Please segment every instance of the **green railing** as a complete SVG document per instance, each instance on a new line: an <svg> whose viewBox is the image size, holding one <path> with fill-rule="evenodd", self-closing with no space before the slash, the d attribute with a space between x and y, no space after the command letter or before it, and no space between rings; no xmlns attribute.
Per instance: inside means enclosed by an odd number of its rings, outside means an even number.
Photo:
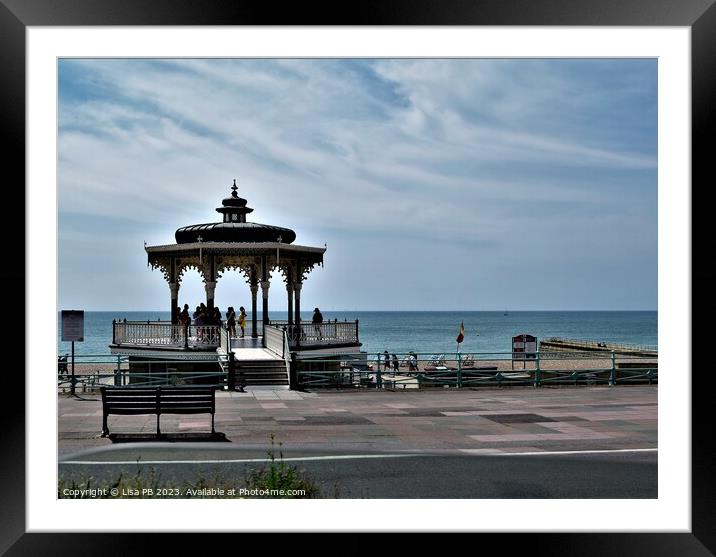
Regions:
<svg viewBox="0 0 716 557"><path fill-rule="evenodd" d="M497 352L464 354L412 354L401 357L390 355L386 364L385 354L357 354L291 360L298 388L327 387L373 388L396 389L440 387L475 388L483 386L505 386L516 385L537 387L555 385L615 385L633 383L658 383L658 362L656 357L628 356L611 353L594 355L587 360L582 353L552 355L537 353L523 361L520 353Z"/></svg>
<svg viewBox="0 0 716 557"><path fill-rule="evenodd" d="M221 365L226 357L218 354L213 358L204 357L195 359L187 358L179 360L142 359L135 357L130 358L126 355L106 355L102 354L76 355L74 365L69 356L65 362L58 359L57 380L58 391L75 392L79 389L83 392L97 390L102 386L129 386L144 387L148 386L200 384L204 386L225 387L227 379L226 366ZM216 370L205 369L215 362ZM193 366L204 369L187 369Z"/></svg>
<svg viewBox="0 0 716 557"><path fill-rule="evenodd" d="M556 385L591 385L650 384L658 382L658 358L652 357L619 355L614 352L585 359L582 353L575 353L571 359L566 353L546 355L536 351L533 358L524 361L516 359L519 355L508 352L461 354L412 354L394 358L390 354L387 367L384 354L367 354L363 352L322 357L298 358L294 351L287 360L292 388L300 389L328 387L399 389L438 387L475 388L485 386L506 386L517 385L538 387ZM207 356L177 360L140 359L135 356L131 358L126 355L76 355L73 375L71 360L58 366L58 390L94 390L103 385L136 386L199 384L220 387L242 383L241 367L224 355L218 354L212 359Z"/></svg>

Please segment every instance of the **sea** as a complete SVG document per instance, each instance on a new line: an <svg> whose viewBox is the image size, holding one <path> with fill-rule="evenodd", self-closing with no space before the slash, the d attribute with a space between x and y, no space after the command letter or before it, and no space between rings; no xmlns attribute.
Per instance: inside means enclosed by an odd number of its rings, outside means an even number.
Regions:
<svg viewBox="0 0 716 557"><path fill-rule="evenodd" d="M418 353L455 353L457 346L456 339L462 322L466 333L459 349L463 353L495 353L511 351L511 337L521 334L530 334L541 340L554 337L636 345L657 348L657 311L390 311L323 311L324 320L359 321L359 340L364 345L360 348L372 355L385 351L402 355L412 350ZM170 320L170 312L156 311L99 311L85 312L84 341L75 343L75 354L105 356L110 354L109 345L112 339L112 320L145 321ZM62 342L60 338L60 315L58 312L58 354L62 355L71 352L70 342ZM287 319L287 314L277 311L270 314L273 320ZM302 319L310 323L312 312L301 312Z"/></svg>

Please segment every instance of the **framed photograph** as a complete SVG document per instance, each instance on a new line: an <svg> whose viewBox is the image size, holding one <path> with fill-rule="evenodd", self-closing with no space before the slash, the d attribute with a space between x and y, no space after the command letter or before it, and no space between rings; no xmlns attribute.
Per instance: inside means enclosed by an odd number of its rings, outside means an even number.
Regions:
<svg viewBox="0 0 716 557"><path fill-rule="evenodd" d="M716 546L709 407L709 373L692 373L691 334L691 244L704 244L707 201L691 205L691 183L713 165L704 137L713 130L716 11L711 0L664 3L572 3L566 8L549 3L361 5L351 19L309 8L270 14L268 9L212 2L178 7L170 2L128 2L107 10L101 3L0 0L3 120L11 138L6 160L14 183L24 181L26 188L8 187L8 209L26 207L25 265L7 265L6 284L26 283L26 392L11 391L17 407L4 406L6 463L0 480L5 500L0 548L10 555L133 550L140 532L163 532L168 547L178 547L173 532L490 532L506 548L528 547L540 554L712 554ZM301 381L349 381L355 392L407 386L470 387L485 379L535 388L568 381L631 393L619 400L623 415L609 418L598 397L586 404L596 415L560 413L558 400L537 416L500 391L480 406L481 429L469 430L471 441L482 443L499 431L506 453L486 444L463 450L464 462L512 452L492 479L478 467L481 485L497 494L480 499L428 488L429 462L400 470L400 458L375 466L375 494L389 483L377 470L415 487L415 499L391 495L316 502L176 499L138 495L159 485L116 483L134 501L77 501L58 492L88 492L101 484L96 477L58 476L59 456L86 449L84 461L64 460L97 473L145 440L129 437L111 451L95 451L102 439L83 445L89 421L111 436L112 389L127 388L115 408L144 431L153 418L136 419L123 398L155 386L158 354L184 354L161 369L165 395L156 389L155 407L180 409L170 388L186 389L191 413L206 402L214 435L214 394L204 402L195 371L182 368L184 355L225 350L226 397L242 391L248 378L235 360L259 338L286 370L286 393L300 392ZM585 191L546 215L588 228L594 200L607 195L623 228L605 217L591 241L610 243L622 267L599 260L583 283L593 290L572 293L566 268L531 286L534 293L563 289L566 311L591 300L590 309L610 309L604 298L628 283L616 309L658 309L658 344L662 386L650 386L658 370L616 361L614 347L650 362L656 358L657 311L643 311L644 343L617 336L576 347L535 324L533 329L503 329L508 355L501 364L479 354L477 326L450 306L452 356L395 342L384 352L370 334L375 315L333 311L341 295L331 281L309 276L334 256L339 263L338 283L368 291L345 302L359 308L389 305L391 294L398 310L441 310L440 289L469 289L456 267L481 278L485 297L492 294L489 276L468 259L428 262L420 268L443 268L439 289L414 279L418 302L388 288L391 262L411 273L412 266L377 241L358 244L354 212L372 215L365 228L394 219L393 248L413 262L418 244L463 229L435 196L458 197L470 178L509 182L498 170L482 173L475 165L513 164L508 193L495 198L493 219L485 220L492 193L472 199L487 203L481 217L493 229L470 241L497 260L487 247L515 216L536 224L545 199L535 204L529 174L557 159L600 170L585 182ZM86 299L81 339L88 346L110 321L112 363L92 406L60 401L65 422L57 426L59 382L47 381L46 366L68 366L58 350L59 311L77 307ZM638 453L629 471L650 481L623 476L589 496L565 483L561 499L534 487L504 489L520 457L530 458L537 454L605 454L582 462L609 470L608 458L623 461ZM256 432L266 411L303 422L307 447L326 442L317 426L366 432L366 447L388 431L417 440L430 424L435 409L413 412L417 425L370 421L374 407L335 408L289 415L293 396L254 396ZM220 177L229 161L249 161L261 149L272 152L273 162L254 166L256 177L226 176L226 184L200 184L195 194L208 198L221 185L217 223L202 225L183 178ZM305 168L295 191L328 188L323 169L352 194L338 195L340 207L307 192L305 202L287 190L272 198L261 186L281 179L280 165ZM554 370L539 345L544 342L604 355L605 369ZM222 155L222 139L232 134L231 103L211 88L243 86L253 78L262 82L241 99L247 132ZM326 231L347 228L334 247L317 235L304 238L273 218L246 220L254 206L267 216L293 214L299 223L324 221ZM138 307L161 298L155 316L98 315L109 283L115 291L109 305L136 295ZM479 305L503 324L532 306L516 283L502 284L517 307ZM577 174L555 169L534 181L559 205ZM468 116L486 125L492 139L470 137L481 153L457 154L471 128L459 120ZM439 435L463 435L469 407L436 413L451 425ZM97 269L75 268L66 248L96 253ZM215 287L233 269L247 282L228 297ZM182 206L171 197L184 199L175 239L164 238L170 220L156 216ZM522 263L529 258L529 232L517 226L526 241L503 244ZM148 291L132 283L138 256L153 279ZM514 338L532 339L527 360L515 367ZM366 170L349 174L326 162L330 153ZM103 135L124 140L110 155L90 140ZM114 218L119 211L158 225L145 231L130 230L133 220ZM586 113L578 102L598 104L613 86L614 103ZM204 418L198 415L164 422L189 431ZM369 274L356 282L340 246ZM331 352L350 354L335 365L306 355ZM532 122L522 99L548 109ZM400 236L416 232L422 218L425 238L411 245ZM402 115L388 126L379 123L389 105ZM111 192L124 192L133 202L112 204ZM567 243L588 260L588 242ZM396 423L413 407L394 403ZM535 85L550 79L558 99ZM258 459L247 453L230 461L237 466ZM623 190L598 185L601 178L613 179ZM183 117L204 99L213 106ZM477 310L475 298L455 296L465 305ZM637 384L618 386L619 371ZM563 133L530 134L531 126ZM175 186L166 169L184 174ZM510 215L500 213L500 199L512 207ZM203 155L211 172L195 168ZM425 327L443 326L430 314ZM124 174L138 180L122 189ZM237 413L233 439L242 436ZM454 468L456 483L468 472ZM339 517L366 515L357 523ZM165 149L182 145L177 157ZM462 102L459 111L441 109ZM133 175L121 167L142 167ZM335 418L342 411L354 421Z"/></svg>

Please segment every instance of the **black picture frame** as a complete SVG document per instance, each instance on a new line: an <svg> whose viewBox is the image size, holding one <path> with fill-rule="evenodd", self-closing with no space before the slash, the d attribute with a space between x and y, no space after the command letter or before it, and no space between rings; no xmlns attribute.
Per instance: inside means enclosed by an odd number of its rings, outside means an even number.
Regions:
<svg viewBox="0 0 716 557"><path fill-rule="evenodd" d="M96 25L348 25L458 25L689 26L692 34L692 182L702 186L692 189L692 254L710 253L708 224L710 204L708 196L716 158L708 147L716 116L716 8L713 0L455 0L365 1L349 6L338 2L328 7L319 4L287 3L278 10L273 4L206 0L124 0L110 3L97 0L0 0L0 113L5 140L4 161L6 181L3 193L7 213L24 213L25 153L25 31L28 26ZM690 533L484 534L479 547L496 542L502 555L521 549L533 555L613 555L688 556L713 555L716 550L716 492L713 479L714 459L709 398L713 390L712 371L707 367L692 374L688 361L681 372L692 376L692 528ZM14 371L14 385L8 386L0 408L2 458L0 462L0 551L10 555L119 555L143 553L148 538L161 543L163 552L190 551L193 543L183 534L29 534L25 527L25 420L24 393L15 370L6 365L6 372ZM2 285L14 293L25 281L23 245L6 232L5 252L7 264L2 267ZM697 296L716 278L703 268L693 274L692 298L696 296L703 316L713 304L710 296ZM25 330L25 316L17 310L3 319L4 339L16 338L18 330ZM212 538L212 548L228 538L229 534ZM243 548L248 548L246 534L240 534ZM38 339L27 337L26 348ZM52 318L51 308L43 318Z"/></svg>

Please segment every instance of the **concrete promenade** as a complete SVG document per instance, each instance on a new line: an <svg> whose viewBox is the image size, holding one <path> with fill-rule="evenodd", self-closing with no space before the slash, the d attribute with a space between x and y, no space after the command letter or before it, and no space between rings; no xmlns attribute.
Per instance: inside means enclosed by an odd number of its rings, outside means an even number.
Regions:
<svg viewBox="0 0 716 557"><path fill-rule="evenodd" d="M230 447L265 455L271 434L282 444L285 457L300 454L355 454L404 453L450 455L510 454L520 453L577 451L609 451L631 449L655 449L657 445L657 410L658 386L591 387L446 389L387 391L373 390L298 392L277 388L254 388L245 393L217 392L216 429L222 436L220 442L209 437L210 415L164 415L161 419L162 431L178 452L185 446L196 454L196 443L201 443L202 458ZM156 427L156 416L109 416L109 432L120 434L118 439L101 438L102 407L100 393L81 393L76 397L58 395L59 456L61 461L87 453L96 454L132 446L132 454L155 451L160 445L153 438Z"/></svg>

